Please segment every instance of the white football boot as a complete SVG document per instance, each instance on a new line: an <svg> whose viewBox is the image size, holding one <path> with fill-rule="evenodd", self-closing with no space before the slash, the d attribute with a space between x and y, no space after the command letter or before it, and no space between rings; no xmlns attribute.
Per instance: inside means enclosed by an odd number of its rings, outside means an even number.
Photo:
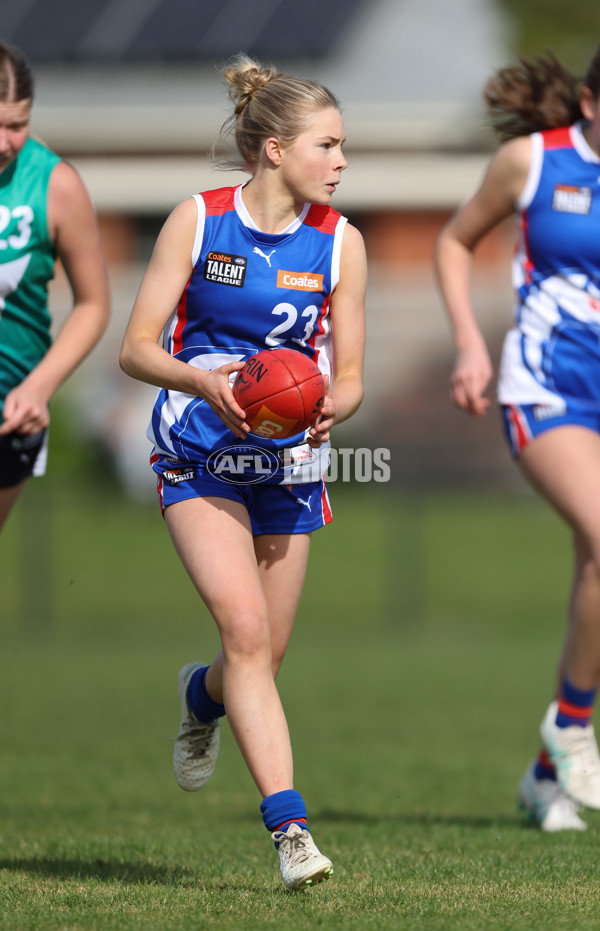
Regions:
<svg viewBox="0 0 600 931"><path fill-rule="evenodd" d="M288 889L298 891L328 879L333 873L333 867L331 861L319 852L309 831L301 828L293 822L286 831L274 831L271 836L278 845L279 866L283 881Z"/></svg>
<svg viewBox="0 0 600 931"><path fill-rule="evenodd" d="M600 809L600 759L593 726L581 727L577 725L561 728L556 725L558 702L551 702L540 728L541 738L555 768L559 784L565 793L582 806L594 809Z"/></svg>
<svg viewBox="0 0 600 931"><path fill-rule="evenodd" d="M179 672L178 683L181 710L180 729L174 744L173 763L176 781L183 790L195 791L201 788L207 783L215 768L220 744L220 719L204 722L199 721L188 708L186 693L191 674L206 664L196 662L185 665Z"/></svg>
<svg viewBox="0 0 600 931"><path fill-rule="evenodd" d="M519 796L520 806L527 811L529 817L539 823L542 830L548 832L556 832L568 830L585 831L588 825L578 816L579 805L566 795L555 780L535 778L535 760L529 766L519 785Z"/></svg>

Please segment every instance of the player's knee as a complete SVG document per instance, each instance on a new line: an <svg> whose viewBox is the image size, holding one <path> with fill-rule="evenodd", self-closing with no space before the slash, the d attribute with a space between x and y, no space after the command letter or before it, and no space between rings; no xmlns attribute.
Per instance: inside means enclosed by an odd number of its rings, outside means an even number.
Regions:
<svg viewBox="0 0 600 931"><path fill-rule="evenodd" d="M222 638L223 649L226 659L232 660L236 659L250 659L254 658L261 659L268 656L270 663L271 655L271 644L270 629L267 617L258 612L242 612L236 617L226 633L223 633Z"/></svg>

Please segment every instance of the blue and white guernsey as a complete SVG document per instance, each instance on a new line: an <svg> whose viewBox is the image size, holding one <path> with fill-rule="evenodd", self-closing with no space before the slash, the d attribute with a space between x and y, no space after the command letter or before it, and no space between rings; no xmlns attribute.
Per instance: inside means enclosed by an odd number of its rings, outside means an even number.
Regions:
<svg viewBox="0 0 600 931"><path fill-rule="evenodd" d="M517 297L514 326L505 337L497 392L500 403L511 405L528 404L547 405L549 411L560 412L571 400L591 411L600 411L600 159L588 145L580 124L533 134L531 165L527 182L518 204L519 235L513 265L513 280Z"/></svg>
<svg viewBox="0 0 600 931"><path fill-rule="evenodd" d="M197 225L192 257L192 273L164 333L164 348L176 358L207 372L230 362L244 361L260 350L282 346L293 348L313 358L323 374L332 375L329 304L339 278L341 246L346 219L328 206L305 204L300 216L278 235L266 234L257 229L243 203L240 187L219 189L194 196L197 207ZM147 435L160 456L204 466L209 456L222 449L241 443L203 399L180 392L163 389L159 390ZM268 451L286 465L272 477L275 482L315 481L327 470L328 448L313 452L306 443L306 432L285 440L250 435L242 444Z"/></svg>

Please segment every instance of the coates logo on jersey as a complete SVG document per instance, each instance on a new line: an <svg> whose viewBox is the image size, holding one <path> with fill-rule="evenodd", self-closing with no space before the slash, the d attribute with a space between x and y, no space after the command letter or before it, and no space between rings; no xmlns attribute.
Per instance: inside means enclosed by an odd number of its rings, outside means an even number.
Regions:
<svg viewBox="0 0 600 931"><path fill-rule="evenodd" d="M247 264L247 258L240 256L214 251L209 252L204 265L203 277L207 281L237 287L243 287L245 279Z"/></svg>
<svg viewBox="0 0 600 931"><path fill-rule="evenodd" d="M236 445L214 451L208 458L206 464L207 471L218 479L233 484L254 484L264 482L282 468L277 456L265 449L255 446Z"/></svg>
<svg viewBox="0 0 600 931"><path fill-rule="evenodd" d="M277 279L277 287L280 288L304 291L322 291L323 287L323 274L307 272L295 272L282 270L278 270Z"/></svg>
<svg viewBox="0 0 600 931"><path fill-rule="evenodd" d="M592 189L588 187L580 187L573 185L561 184L557 184L554 188L552 207L554 211L582 215L586 215L590 213L592 198Z"/></svg>

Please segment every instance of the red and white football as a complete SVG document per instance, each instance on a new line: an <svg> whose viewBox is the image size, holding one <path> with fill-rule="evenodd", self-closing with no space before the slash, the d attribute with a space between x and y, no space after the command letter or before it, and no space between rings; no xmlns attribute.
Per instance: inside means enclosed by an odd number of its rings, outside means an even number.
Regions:
<svg viewBox="0 0 600 931"><path fill-rule="evenodd" d="M300 433L313 425L318 417L325 393L325 386L323 376L317 365L307 355L293 349L280 347L270 350L263 350L250 357L235 378L232 388L235 399L245 412L252 434L269 439L284 439Z"/></svg>

